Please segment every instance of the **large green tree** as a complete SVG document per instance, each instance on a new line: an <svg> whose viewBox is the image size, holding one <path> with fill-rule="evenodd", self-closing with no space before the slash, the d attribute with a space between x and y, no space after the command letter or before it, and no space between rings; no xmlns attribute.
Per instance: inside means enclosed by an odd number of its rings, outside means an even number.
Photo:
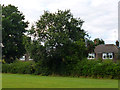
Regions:
<svg viewBox="0 0 120 90"><path fill-rule="evenodd" d="M70 11L71 10L67 10L63 11L59 10L58 11L54 13L49 13L51 12L45 11L44 13L37 22L36 25L36 29L35 29L37 37L37 41L41 42L39 43L44 43L44 45L46 53L45 52L46 56L45 61L46 63L47 61L49 66L55 68L53 69L59 68L61 64L66 63L77 63L78 60L82 60L85 56L85 54L84 54L86 49L85 46L85 37L86 33L85 32L82 28L82 25L84 21L79 18L74 18Z"/></svg>
<svg viewBox="0 0 120 90"><path fill-rule="evenodd" d="M4 47L2 52L3 56L3 60L4 58L6 62L9 63L13 62L16 58L20 58L25 52L25 50L23 42L23 36L26 31L25 27L26 29L28 26L28 22L23 21L25 20L25 16L18 10L18 8L12 5L4 6L3 4L2 9L2 35L3 43Z"/></svg>

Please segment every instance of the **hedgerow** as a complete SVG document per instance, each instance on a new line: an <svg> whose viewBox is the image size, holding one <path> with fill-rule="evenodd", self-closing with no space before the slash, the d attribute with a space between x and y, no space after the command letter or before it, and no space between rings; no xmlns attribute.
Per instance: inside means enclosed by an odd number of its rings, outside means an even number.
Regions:
<svg viewBox="0 0 120 90"><path fill-rule="evenodd" d="M45 76L55 74L53 75L69 76L78 76L76 77L82 76L86 77L101 78L107 78L116 79L120 79L120 63L108 62L109 61L105 62L102 62L98 60L83 60L74 65L72 64L74 66L63 65L62 69L61 67L57 70L61 70L60 71L54 72L47 67L48 66L43 66L42 63L39 62L37 63L27 61L29 62L16 62L9 64L3 64L2 67L2 72L5 73L11 73L28 74L43 75Z"/></svg>

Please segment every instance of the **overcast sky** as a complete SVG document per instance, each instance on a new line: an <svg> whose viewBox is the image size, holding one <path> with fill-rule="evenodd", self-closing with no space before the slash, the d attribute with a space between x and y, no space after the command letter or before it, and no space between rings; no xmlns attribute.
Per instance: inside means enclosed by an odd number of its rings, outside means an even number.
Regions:
<svg viewBox="0 0 120 90"><path fill-rule="evenodd" d="M26 20L27 20L31 23L29 24L33 24L39 19L40 15L42 15L44 10L49 10L47 11L53 12L57 11L59 9L61 10L70 9L74 17L79 17L83 20L85 21L82 28L86 31L88 32L91 37L92 41L95 38L102 38L105 42L105 43L109 44L114 44L115 42L118 38L118 3L119 0L2 0L1 2L6 5L11 4L17 6L20 11L25 15Z"/></svg>

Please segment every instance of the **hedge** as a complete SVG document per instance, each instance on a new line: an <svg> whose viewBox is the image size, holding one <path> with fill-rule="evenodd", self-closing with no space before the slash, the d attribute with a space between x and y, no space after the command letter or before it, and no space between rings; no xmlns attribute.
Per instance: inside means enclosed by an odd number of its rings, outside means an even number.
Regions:
<svg viewBox="0 0 120 90"><path fill-rule="evenodd" d="M59 74L57 70L57 73L54 72L54 74L60 75L63 76L78 76L76 77L82 76L86 77L101 78L107 78L116 79L120 79L120 63L107 62L103 62L96 60L82 60L71 68L69 65L66 65L66 67L61 69L60 70ZM40 64L42 63L36 63L28 61L29 62L16 62L9 64L3 64L2 67L2 72L5 73L12 73L27 74L44 75L44 76L51 75L53 74L51 70L48 70L50 69L44 66Z"/></svg>
<svg viewBox="0 0 120 90"><path fill-rule="evenodd" d="M34 73L34 69L35 71L34 66L35 65L32 61L26 62L16 61L18 62L16 62L9 64L2 64L2 72L5 73L13 73L26 74L30 74Z"/></svg>

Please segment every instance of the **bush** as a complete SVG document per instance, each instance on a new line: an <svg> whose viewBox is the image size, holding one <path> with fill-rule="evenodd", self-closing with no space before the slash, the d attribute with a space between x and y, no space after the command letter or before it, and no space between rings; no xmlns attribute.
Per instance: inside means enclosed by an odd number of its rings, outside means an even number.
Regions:
<svg viewBox="0 0 120 90"><path fill-rule="evenodd" d="M36 63L35 66L35 70L34 74L36 75L40 75L47 76L51 74L50 70L45 66L42 65L40 61L39 63Z"/></svg>
<svg viewBox="0 0 120 90"><path fill-rule="evenodd" d="M2 64L2 72L5 73L13 73L26 74L30 74L34 73L34 63L32 61L24 62L19 61L9 64Z"/></svg>
<svg viewBox="0 0 120 90"><path fill-rule="evenodd" d="M119 79L120 77L120 64L116 63L114 63L110 61L101 62L100 60L84 60L78 63L77 64L72 70L72 75L75 76L83 76L87 77L100 78L104 78Z"/></svg>
<svg viewBox="0 0 120 90"><path fill-rule="evenodd" d="M2 72L4 73L8 73L8 72L10 65L8 64L2 64Z"/></svg>

